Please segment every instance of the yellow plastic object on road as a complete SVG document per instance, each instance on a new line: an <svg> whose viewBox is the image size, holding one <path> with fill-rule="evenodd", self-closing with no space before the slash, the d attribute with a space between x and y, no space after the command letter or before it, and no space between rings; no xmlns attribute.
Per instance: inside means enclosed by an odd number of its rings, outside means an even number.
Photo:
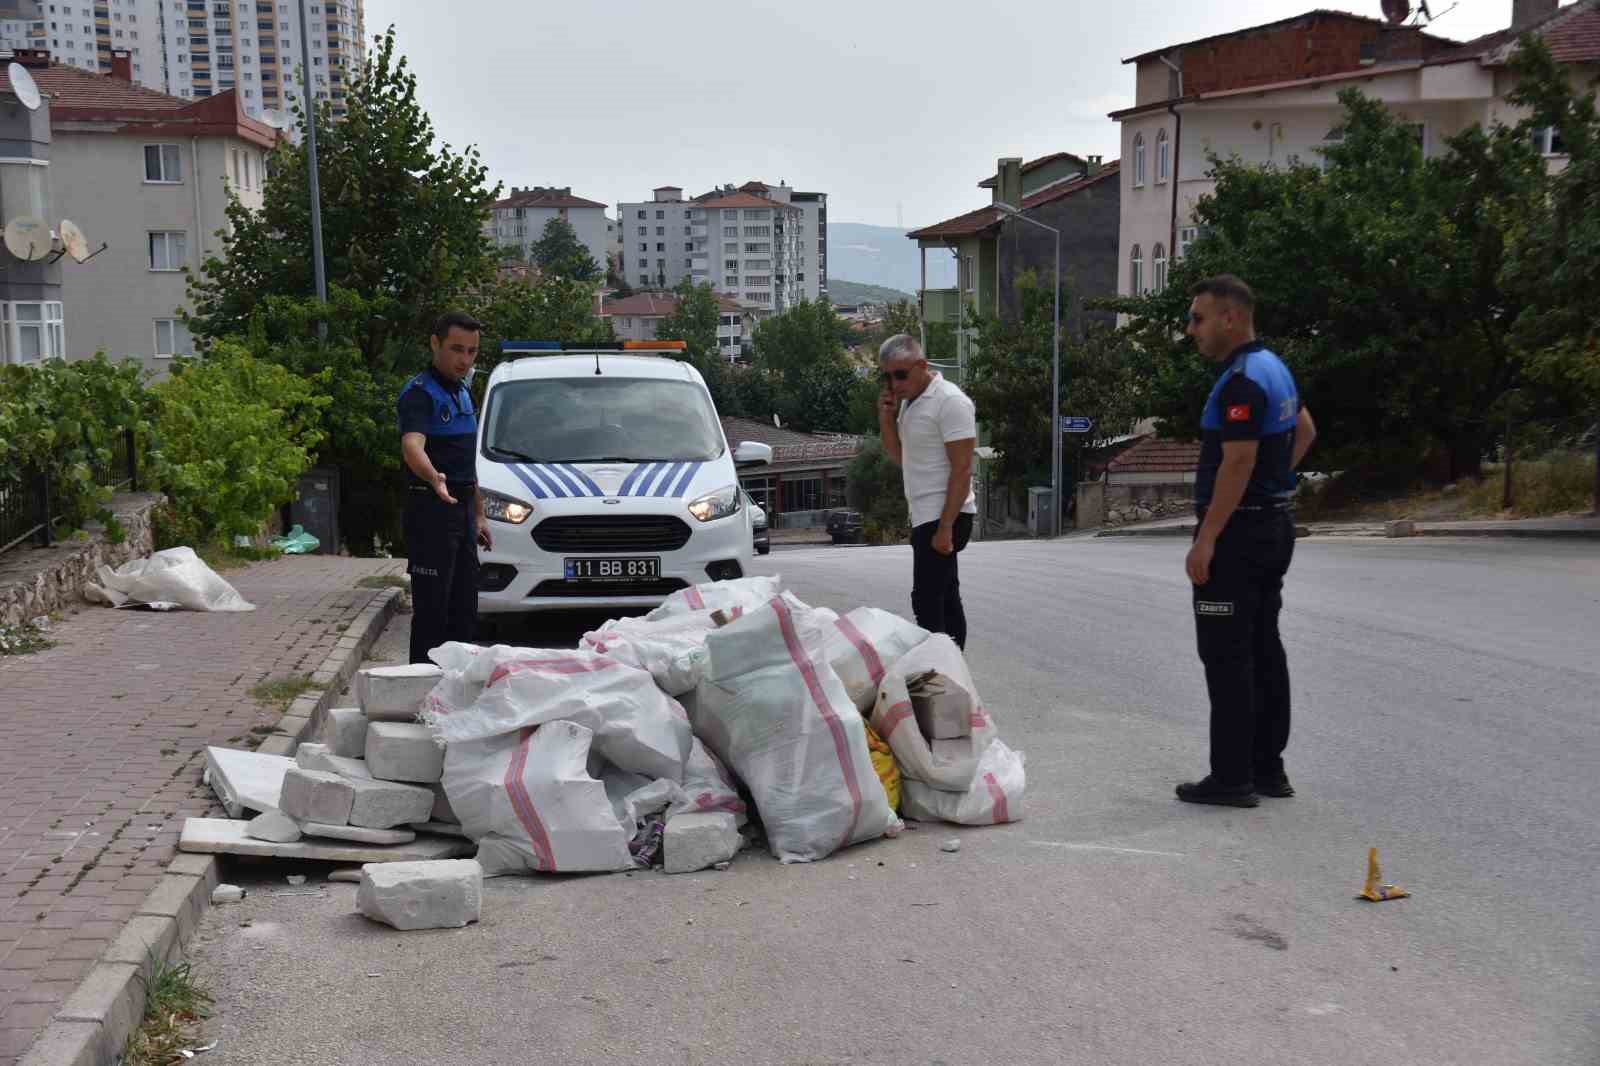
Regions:
<svg viewBox="0 0 1600 1066"><path fill-rule="evenodd" d="M866 725L866 735L873 766L886 792L891 809L899 811L901 797L901 783L900 772L890 747L871 726Z"/></svg>
<svg viewBox="0 0 1600 1066"><path fill-rule="evenodd" d="M1367 876L1362 890L1356 898L1374 902L1406 898L1411 894L1404 889L1394 885L1381 883L1381 874L1377 854L1377 847L1369 848Z"/></svg>

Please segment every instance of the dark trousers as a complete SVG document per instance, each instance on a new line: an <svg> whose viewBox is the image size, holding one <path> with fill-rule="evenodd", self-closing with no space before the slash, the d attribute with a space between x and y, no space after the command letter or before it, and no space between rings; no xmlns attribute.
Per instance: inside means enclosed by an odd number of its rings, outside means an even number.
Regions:
<svg viewBox="0 0 1600 1066"><path fill-rule="evenodd" d="M958 555L970 541L974 515L963 513L957 517L953 527L954 552L946 556L932 549L932 541L938 527L937 521L917 526L912 530L910 540L913 551L913 575L912 604L917 624L931 633L945 633L963 650L967 634L967 623L960 595Z"/></svg>
<svg viewBox="0 0 1600 1066"><path fill-rule="evenodd" d="M1207 584L1192 590L1198 650L1204 666L1210 701L1211 776L1221 785L1237 785L1280 774L1290 729L1291 702L1287 662L1279 631L1283 581L1292 559L1296 529L1288 512L1236 512L1218 538Z"/></svg>
<svg viewBox="0 0 1600 1066"><path fill-rule="evenodd" d="M448 641L469 642L476 637L478 559L476 541L476 492L471 486L449 488L457 504L445 504L430 487L412 485L408 494L404 523L414 610L410 638L410 660L414 663L429 663L428 651Z"/></svg>

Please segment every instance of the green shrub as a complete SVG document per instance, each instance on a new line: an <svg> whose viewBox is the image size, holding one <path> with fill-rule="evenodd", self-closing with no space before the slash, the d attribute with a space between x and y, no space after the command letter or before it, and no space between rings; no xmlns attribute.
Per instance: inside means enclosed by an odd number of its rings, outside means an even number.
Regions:
<svg viewBox="0 0 1600 1066"><path fill-rule="evenodd" d="M204 362L182 361L173 367L173 376L156 387L161 409L156 429L162 446L158 475L171 504L171 512L156 519L162 541L196 544L256 533L275 507L292 500L297 479L312 465L313 452L322 439L320 410L330 402L320 389L321 377L302 378L278 365L257 360L237 346L219 342Z"/></svg>
<svg viewBox="0 0 1600 1066"><path fill-rule="evenodd" d="M1519 517L1554 515L1577 511L1587 511L1593 506L1595 486L1595 457L1591 455L1568 452L1554 452L1535 460L1512 462L1512 514ZM1503 508L1503 465L1491 464L1485 467L1483 478L1467 487L1466 511L1479 514L1499 513Z"/></svg>
<svg viewBox="0 0 1600 1066"><path fill-rule="evenodd" d="M888 457L879 438L875 435L865 438L861 448L847 468L847 495L851 508L862 513L864 536L871 543L892 543L897 532L908 529L910 524L900 468ZM874 540L869 528L878 530L880 539Z"/></svg>

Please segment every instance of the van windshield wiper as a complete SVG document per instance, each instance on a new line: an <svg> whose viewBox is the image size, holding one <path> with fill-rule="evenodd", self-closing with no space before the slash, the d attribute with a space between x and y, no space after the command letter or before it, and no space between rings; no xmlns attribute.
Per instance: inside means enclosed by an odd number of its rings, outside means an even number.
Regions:
<svg viewBox="0 0 1600 1066"><path fill-rule="evenodd" d="M522 462L538 463L543 461L536 458L514 450L507 449L494 445L487 445L486 448L493 456L500 457Z"/></svg>

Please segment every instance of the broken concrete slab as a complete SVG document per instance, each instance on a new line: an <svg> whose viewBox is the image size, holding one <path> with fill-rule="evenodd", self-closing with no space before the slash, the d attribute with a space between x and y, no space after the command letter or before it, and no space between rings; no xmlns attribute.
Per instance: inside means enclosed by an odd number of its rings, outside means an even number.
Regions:
<svg viewBox="0 0 1600 1066"><path fill-rule="evenodd" d="M231 854L352 863L384 863L396 861L421 861L453 858L474 855L476 845L469 841L450 837L420 836L410 844L387 846L305 838L298 842L281 844L251 839L245 833L246 822L224 819L190 818L185 821L179 841L179 850L192 853Z"/></svg>
<svg viewBox="0 0 1600 1066"><path fill-rule="evenodd" d="M280 811L299 822L316 822L326 824L348 824L355 794L352 781L333 773L295 768L285 775L281 793Z"/></svg>
<svg viewBox="0 0 1600 1066"><path fill-rule="evenodd" d="M430 729L422 724L381 721L370 723L366 737L365 757L367 768L375 779L428 784L439 782L443 773L444 750L435 740ZM430 811L433 802L430 794Z"/></svg>
<svg viewBox="0 0 1600 1066"><path fill-rule="evenodd" d="M295 768L295 760L287 757L219 747L206 747L208 781L231 818L240 818L246 810L260 812L279 809L282 784L287 772Z"/></svg>
<svg viewBox="0 0 1600 1066"><path fill-rule="evenodd" d="M322 767L308 764L330 754L330 750L325 744L309 742L304 742L298 745L294 756L297 766L302 769L322 769Z"/></svg>
<svg viewBox="0 0 1600 1066"><path fill-rule="evenodd" d="M277 843L290 843L300 839L302 835L302 829L295 820L278 810L264 812L248 822L246 833L252 838Z"/></svg>
<svg viewBox="0 0 1600 1066"><path fill-rule="evenodd" d="M296 762L300 768L334 773L346 778L369 779L373 776L362 759L344 757L332 754L324 745L302 744L295 754Z"/></svg>
<svg viewBox="0 0 1600 1066"><path fill-rule="evenodd" d="M455 813L442 783L435 783L431 786L435 796L435 800L431 814L431 821L459 824L460 820Z"/></svg>
<svg viewBox="0 0 1600 1066"><path fill-rule="evenodd" d="M466 837L466 833L462 826L456 823L435 821L417 823L411 823L410 828L420 833L430 833L447 836Z"/></svg>
<svg viewBox="0 0 1600 1066"><path fill-rule="evenodd" d="M411 722L415 720L423 699L437 683L444 672L433 664L409 664L362 669L357 676L357 695L365 717L370 721L388 721Z"/></svg>
<svg viewBox="0 0 1600 1066"><path fill-rule="evenodd" d="M483 875L481 866L475 860L446 860L442 861L373 863L363 867L357 898L357 910L364 916L402 930L460 928L480 919Z"/></svg>
<svg viewBox="0 0 1600 1066"><path fill-rule="evenodd" d="M359 759L364 757L365 738L368 721L360 707L331 708L326 711L321 735L322 743L327 746L331 754L346 758Z"/></svg>
<svg viewBox="0 0 1600 1066"><path fill-rule="evenodd" d="M328 882L351 883L360 883L362 871L360 867L341 867L328 873L327 878Z"/></svg>
<svg viewBox="0 0 1600 1066"><path fill-rule="evenodd" d="M427 820L433 801L433 793L427 788L395 782L372 780L345 779L353 790L353 803L347 822L352 825L366 828L387 829Z"/></svg>
<svg viewBox="0 0 1600 1066"><path fill-rule="evenodd" d="M212 904L232 903L242 901L246 894L246 890L239 886L228 884L219 884L212 890L211 897Z"/></svg>
<svg viewBox="0 0 1600 1066"><path fill-rule="evenodd" d="M301 828L306 836L346 840L367 843L385 845L405 844L416 840L417 832L409 829L376 829L346 825L324 825L317 823L307 823Z"/></svg>
<svg viewBox="0 0 1600 1066"><path fill-rule="evenodd" d="M679 813L666 820L663 841L664 868L668 874L698 871L732 859L740 849L741 841L735 814L728 812Z"/></svg>

